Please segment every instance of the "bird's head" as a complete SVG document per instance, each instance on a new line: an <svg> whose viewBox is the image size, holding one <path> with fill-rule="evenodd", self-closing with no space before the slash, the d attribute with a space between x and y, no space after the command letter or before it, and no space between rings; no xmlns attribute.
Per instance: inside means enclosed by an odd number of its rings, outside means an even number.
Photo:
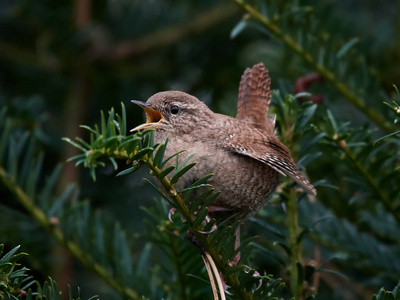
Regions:
<svg viewBox="0 0 400 300"><path fill-rule="evenodd" d="M157 130L169 131L173 130L178 133L189 132L200 125L201 121L206 119L212 112L206 105L195 97L183 92L175 91L166 91L164 92L160 92L152 96L145 102L132 100L133 103L139 105L145 110L147 117L147 122L138 126L131 130L131 132L143 129L147 129L153 127Z"/></svg>

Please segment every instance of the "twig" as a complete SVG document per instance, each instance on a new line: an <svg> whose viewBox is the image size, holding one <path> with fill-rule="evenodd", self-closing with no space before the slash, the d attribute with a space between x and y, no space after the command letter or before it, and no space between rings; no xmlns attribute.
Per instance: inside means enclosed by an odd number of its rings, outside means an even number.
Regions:
<svg viewBox="0 0 400 300"><path fill-rule="evenodd" d="M228 2L200 14L193 18L188 23L187 21L183 24L174 25L151 33L143 37L131 40L123 41L114 46L109 52L100 51L99 49L93 49L89 54L90 59L99 60L97 59L112 61L124 59L128 57L141 55L155 49L157 49L171 45L176 43L191 35L198 34L229 19L238 14L239 11L237 7Z"/></svg>
<svg viewBox="0 0 400 300"><path fill-rule="evenodd" d="M304 268L302 256L302 247L301 242L298 242L299 227L298 224L298 206L296 196L294 189L290 189L287 201L285 201L287 214L286 215L286 226L287 226L289 235L288 240L288 244L290 251L289 255L291 264L290 281L290 287L292 295L296 300L301 299L303 294L303 284L299 282L299 277L298 264L301 264L301 267Z"/></svg>
<svg viewBox="0 0 400 300"><path fill-rule="evenodd" d="M370 174L363 164L358 160L356 159L355 155L351 152L347 146L343 146L340 144L341 140L336 140L336 142L340 148L361 174L363 176L367 183L377 195L379 200L380 200L388 212L392 214L396 220L396 221L400 223L400 215L393 202L389 198L386 192L380 188L374 177Z"/></svg>
<svg viewBox="0 0 400 300"><path fill-rule="evenodd" d="M91 8L92 0L75 0L75 26L78 28L82 28L88 25L90 21L91 17Z"/></svg>
<svg viewBox="0 0 400 300"><path fill-rule="evenodd" d="M63 135L68 136L74 136L82 138L83 132L79 125L84 123L88 106L90 85L90 80L88 73L84 64L76 64L77 68L73 73L72 83L66 97L65 108L65 116L68 117ZM73 263L70 253L56 245L51 249L64 258L60 263L53 266L56 277L60 290L66 294L68 290L68 284L73 281L74 274L72 268ZM81 29L88 25L90 21L91 11L91 0L75 0L74 14L75 18L73 26L77 29ZM80 170L71 164L68 164L63 175L57 185L58 190L64 190L70 182L79 182ZM62 153L64 161L77 154L77 149L64 145ZM83 58L77 58L78 61Z"/></svg>
<svg viewBox="0 0 400 300"><path fill-rule="evenodd" d="M31 67L38 68L42 68L44 67L43 63L36 54L35 52L27 50L14 44L2 42L0 40L0 56L2 59L9 60L13 62L18 64L22 64Z"/></svg>

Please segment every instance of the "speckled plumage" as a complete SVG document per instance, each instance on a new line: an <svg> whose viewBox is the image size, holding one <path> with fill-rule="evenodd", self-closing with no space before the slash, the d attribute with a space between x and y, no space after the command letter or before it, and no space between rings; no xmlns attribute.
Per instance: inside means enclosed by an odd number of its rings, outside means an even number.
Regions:
<svg viewBox="0 0 400 300"><path fill-rule="evenodd" d="M193 159L197 164L178 183L178 189L182 189L187 182L192 182L210 173L215 174L207 182L221 192L218 198L214 201L213 206L221 207L229 210L230 214L238 212L241 219L245 219L254 213L262 207L279 184L279 173L290 176L309 193L315 195L316 191L299 170L290 155L289 151L277 138L274 133L274 121L268 117L268 109L271 95L270 90L270 82L267 71L261 63L248 70L243 74L239 90L238 112L236 118L212 112L205 104L196 98L183 92L173 91L160 92L150 97L145 104L136 102L146 110L148 117L148 122L135 129L140 129L155 126L155 143L164 143L167 136L169 140L165 155L167 157L185 149L183 153L179 154L179 160L182 161L195 152Z"/></svg>

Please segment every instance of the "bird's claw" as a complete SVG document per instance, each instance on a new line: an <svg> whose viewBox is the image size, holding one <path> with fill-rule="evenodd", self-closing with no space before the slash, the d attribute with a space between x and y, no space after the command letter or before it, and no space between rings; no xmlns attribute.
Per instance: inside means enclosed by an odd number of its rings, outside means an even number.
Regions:
<svg viewBox="0 0 400 300"><path fill-rule="evenodd" d="M210 230L206 231L198 231L199 233L204 234L209 234L215 231L216 229L217 231L217 225L215 224L214 223ZM205 219L207 223L208 224L211 220L211 219L209 215L207 215Z"/></svg>
<svg viewBox="0 0 400 300"><path fill-rule="evenodd" d="M224 292L229 295L234 295L232 293L227 290L231 287L225 283L224 286Z"/></svg>
<svg viewBox="0 0 400 300"><path fill-rule="evenodd" d="M254 269L249 268L251 267L246 266L244 269L244 272L247 273L248 273ZM261 277L258 271L254 270L254 272L252 276L255 277ZM262 285L262 278L260 278L259 281L259 283L255 290L258 290Z"/></svg>
<svg viewBox="0 0 400 300"><path fill-rule="evenodd" d="M171 223L174 223L172 219L172 216L176 213L177 209L175 208L171 208L169 211L168 215L168 219L169 219ZM183 224L184 222L185 224L186 220L181 214L181 220Z"/></svg>
<svg viewBox="0 0 400 300"><path fill-rule="evenodd" d="M210 230L206 231L198 231L199 233L204 234L210 234L216 230L217 228L218 227L214 224Z"/></svg>
<svg viewBox="0 0 400 300"><path fill-rule="evenodd" d="M232 293L227 290L231 287L227 284L226 283L223 279L224 285L224 292L229 295L233 295ZM258 290L262 285L262 279L259 280L259 285L257 286L255 290ZM253 276L259 276L259 273L256 271Z"/></svg>
<svg viewBox="0 0 400 300"><path fill-rule="evenodd" d="M172 221L172 217L176 212L177 211L176 208L171 208L169 211L168 215L168 219L169 219L171 223L175 223Z"/></svg>
<svg viewBox="0 0 400 300"><path fill-rule="evenodd" d="M254 289L257 290L262 286L262 280L260 277L259 282L258 286ZM260 276L260 275L257 270L256 272L255 270L255 274L254 272L253 277Z"/></svg>

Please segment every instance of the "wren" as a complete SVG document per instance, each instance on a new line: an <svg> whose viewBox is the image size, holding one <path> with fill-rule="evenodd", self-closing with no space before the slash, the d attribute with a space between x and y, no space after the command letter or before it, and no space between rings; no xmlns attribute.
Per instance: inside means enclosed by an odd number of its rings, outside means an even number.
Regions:
<svg viewBox="0 0 400 300"><path fill-rule="evenodd" d="M289 176L310 195L316 195L316 191L299 169L292 158L289 149L276 137L274 119L268 113L271 99L270 80L267 69L260 63L245 71L240 82L237 114L236 118L216 113L210 110L205 104L195 97L181 91L170 91L160 92L150 97L147 102L131 101L143 108L147 115L147 122L131 130L134 131L154 127L154 143L164 143L168 136L169 141L165 151L166 158L182 150L187 150L179 154L179 162L183 161L195 152L193 160L198 163L184 175L177 184L177 190L183 189L187 183L194 182L198 179L210 173L215 174L207 182L221 193L212 204L214 211L223 211L224 217L237 213L236 219L245 220L254 214L263 206L279 184L279 175Z"/></svg>

